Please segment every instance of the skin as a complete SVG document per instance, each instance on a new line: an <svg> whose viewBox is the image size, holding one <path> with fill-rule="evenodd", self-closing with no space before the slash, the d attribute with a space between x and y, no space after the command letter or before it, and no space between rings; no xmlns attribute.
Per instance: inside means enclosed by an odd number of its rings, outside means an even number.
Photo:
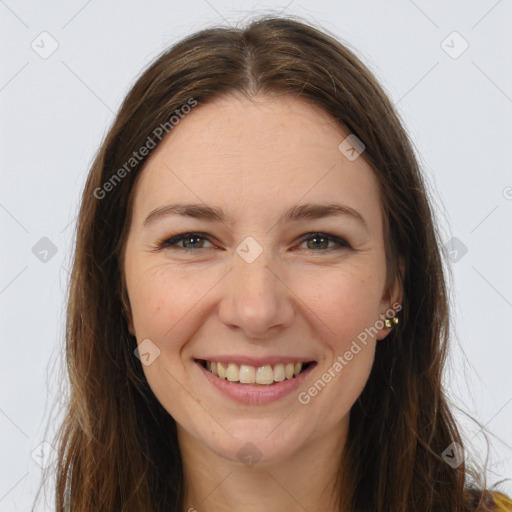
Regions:
<svg viewBox="0 0 512 512"><path fill-rule="evenodd" d="M376 343L386 337L391 328L382 327L308 404L299 403L296 392L267 405L247 405L234 402L208 383L194 359L216 354L242 354L255 357L279 355L302 356L318 363L298 391L306 391L345 353L361 331L374 325L393 305L402 301L398 281L389 290L385 289L386 268L383 223L377 178L363 156L351 162L337 148L348 134L326 112L294 97L259 97L251 100L231 94L199 106L186 116L151 154L136 184L133 214L124 252L124 270L130 305L130 330L139 343L148 338L161 351L157 359L142 368L154 394L176 421L187 486L184 511L195 507L199 512L237 510L259 511L334 510L334 481L347 434L350 410L365 386L372 366ZM368 229L347 215L279 224L281 214L295 205L335 203L351 206L364 217ZM153 209L175 202L203 203L224 209L228 218L225 223L172 215L159 218L144 228L144 220ZM250 264L235 251L248 235L254 238L264 251ZM189 231L205 233L207 238L192 241L187 252L183 240L172 247L161 248L159 242ZM257 447L260 458L252 467L244 465L236 454L248 441ZM301 235L318 232L335 235L349 242L351 249L328 241L301 241Z"/></svg>

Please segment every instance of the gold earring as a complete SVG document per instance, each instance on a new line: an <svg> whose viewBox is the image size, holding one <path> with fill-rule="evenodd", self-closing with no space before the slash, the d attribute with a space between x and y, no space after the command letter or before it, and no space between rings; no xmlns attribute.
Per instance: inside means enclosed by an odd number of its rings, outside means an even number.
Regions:
<svg viewBox="0 0 512 512"><path fill-rule="evenodd" d="M386 318L385 321L385 326L388 327L388 328L393 326L394 323L395 325L399 323L399 321L397 317L393 317L392 319Z"/></svg>

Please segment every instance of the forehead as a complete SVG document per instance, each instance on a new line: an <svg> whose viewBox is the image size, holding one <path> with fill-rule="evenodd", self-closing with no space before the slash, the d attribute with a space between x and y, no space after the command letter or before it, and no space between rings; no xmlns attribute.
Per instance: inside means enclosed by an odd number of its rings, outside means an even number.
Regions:
<svg viewBox="0 0 512 512"><path fill-rule="evenodd" d="M139 178L135 192L134 215L143 215L156 207L177 201L194 201L235 211L238 215L259 216L279 214L284 207L290 207L300 202L342 202L351 207L364 210L378 222L380 203L377 180L371 166L361 156L352 162L340 151L339 146L350 133L319 107L293 97L262 97L252 100L239 96L229 95L196 107L180 121L150 155Z"/></svg>

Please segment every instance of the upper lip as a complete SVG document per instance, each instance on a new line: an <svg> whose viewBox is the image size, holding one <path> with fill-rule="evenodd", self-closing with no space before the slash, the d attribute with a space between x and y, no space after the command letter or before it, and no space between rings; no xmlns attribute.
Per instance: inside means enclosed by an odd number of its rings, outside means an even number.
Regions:
<svg viewBox="0 0 512 512"><path fill-rule="evenodd" d="M290 355L291 356L271 356L259 358L249 356L228 354L230 355L216 355L200 357L201 358L194 358L199 361L206 361L228 363L233 363L239 365L247 365L257 367L268 365L271 365L303 362L301 363L314 362L316 361L312 358L302 357Z"/></svg>

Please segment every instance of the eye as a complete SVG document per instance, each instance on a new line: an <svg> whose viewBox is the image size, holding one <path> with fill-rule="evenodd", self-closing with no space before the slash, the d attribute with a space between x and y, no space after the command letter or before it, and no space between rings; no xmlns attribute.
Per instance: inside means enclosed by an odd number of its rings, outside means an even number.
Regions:
<svg viewBox="0 0 512 512"><path fill-rule="evenodd" d="M204 248L204 242L208 238L202 233L195 233L185 233L177 235L163 241L159 245L161 249L172 247L176 247L180 249L189 250L200 249ZM183 242L184 246L177 245Z"/></svg>
<svg viewBox="0 0 512 512"><path fill-rule="evenodd" d="M324 233L309 233L302 236L301 239L302 243L308 243L308 248L312 248L314 252L330 251L337 248L335 247L328 248L327 246L330 242L338 245L338 248L345 248L350 249L351 247L349 243L345 240L337 236Z"/></svg>
<svg viewBox="0 0 512 512"><path fill-rule="evenodd" d="M162 241L158 245L159 249L172 248L176 248L188 251L199 249L207 249L212 247L204 247L204 242L210 243L205 233L190 232L176 235ZM301 236L301 244L308 243L307 248L313 250L313 252L323 252L335 250L337 247L328 247L329 243L336 244L340 248L352 249L350 245L346 240L336 236L324 233L308 233Z"/></svg>

